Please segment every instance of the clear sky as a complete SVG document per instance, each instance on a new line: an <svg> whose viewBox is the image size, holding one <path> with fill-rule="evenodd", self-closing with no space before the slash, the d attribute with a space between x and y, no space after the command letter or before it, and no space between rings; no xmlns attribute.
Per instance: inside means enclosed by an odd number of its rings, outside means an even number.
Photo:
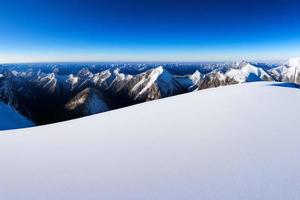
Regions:
<svg viewBox="0 0 300 200"><path fill-rule="evenodd" d="M300 55L300 1L284 0L166 0L0 0L0 62L34 62L57 61L226 61L240 59L256 60L285 59Z"/></svg>

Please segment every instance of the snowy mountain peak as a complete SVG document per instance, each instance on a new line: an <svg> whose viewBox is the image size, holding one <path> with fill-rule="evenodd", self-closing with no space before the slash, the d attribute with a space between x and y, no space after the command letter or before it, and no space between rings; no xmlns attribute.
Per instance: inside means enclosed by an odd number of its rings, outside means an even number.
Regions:
<svg viewBox="0 0 300 200"><path fill-rule="evenodd" d="M118 68L113 71L113 72L116 78L116 79L120 81L121 80L129 80L133 77L131 75L127 75L123 73L121 73L119 68Z"/></svg>
<svg viewBox="0 0 300 200"><path fill-rule="evenodd" d="M196 83L201 80L201 78L202 74L197 70L191 75L190 76L189 78L194 82L192 83Z"/></svg>
<svg viewBox="0 0 300 200"><path fill-rule="evenodd" d="M300 84L300 58L291 58L293 59L289 59L285 65L279 67L272 70L271 72L276 76L279 81L288 82L290 82Z"/></svg>
<svg viewBox="0 0 300 200"><path fill-rule="evenodd" d="M89 78L93 77L93 73L87 68L85 68L81 69L78 73L78 76L83 77L89 77Z"/></svg>
<svg viewBox="0 0 300 200"><path fill-rule="evenodd" d="M152 73L159 74L163 73L164 69L163 66L161 66L154 68L152 71Z"/></svg>
<svg viewBox="0 0 300 200"><path fill-rule="evenodd" d="M71 73L68 77L68 80L67 78L66 83L70 85L71 86L71 90L73 90L76 86L78 84L79 78L75 76L72 74Z"/></svg>
<svg viewBox="0 0 300 200"><path fill-rule="evenodd" d="M134 98L136 99L141 95L147 91L155 82L163 71L163 67L161 66L156 68L155 68L150 71L149 76L146 76L147 72L142 75L142 79L132 88L132 91L136 91L136 90L140 89L141 86L144 86L138 93L136 97Z"/></svg>
<svg viewBox="0 0 300 200"><path fill-rule="evenodd" d="M100 86L101 86L103 82L107 81L107 78L108 80L111 76L113 74L109 71L111 70L106 70L104 71L100 72L102 73L97 73L93 76L93 80L92 78L94 84Z"/></svg>
<svg viewBox="0 0 300 200"><path fill-rule="evenodd" d="M78 77L76 77L72 74L71 73L68 77L68 82L69 80L72 84L76 84L78 81Z"/></svg>
<svg viewBox="0 0 300 200"><path fill-rule="evenodd" d="M249 63L243 63L244 66L240 69L247 73L252 73L257 74L261 72L260 68L257 67L252 65Z"/></svg>
<svg viewBox="0 0 300 200"><path fill-rule="evenodd" d="M265 81L270 81L274 79L266 72L266 71L261 68L255 66L249 63L249 62L244 61L241 63L240 64L238 69L230 69L225 75L233 79L239 83L250 82L256 81L260 81L264 80Z"/></svg>
<svg viewBox="0 0 300 200"><path fill-rule="evenodd" d="M287 64L289 67L293 67L300 68L300 57L296 58L292 58L288 60Z"/></svg>
<svg viewBox="0 0 300 200"><path fill-rule="evenodd" d="M247 60L242 60L239 64L239 68L242 68L246 66L251 65L250 62L246 61Z"/></svg>
<svg viewBox="0 0 300 200"><path fill-rule="evenodd" d="M249 62L245 60L239 60L241 61L236 61L232 63L231 67L236 69L240 69L248 64L249 64Z"/></svg>
<svg viewBox="0 0 300 200"><path fill-rule="evenodd" d="M56 88L57 84L57 81L55 73L50 73L41 77L36 80L40 86L41 86L49 91L49 92L54 93L56 91L57 87Z"/></svg>
<svg viewBox="0 0 300 200"><path fill-rule="evenodd" d="M55 75L56 77L55 73L50 73L47 77L50 79L55 79Z"/></svg>
<svg viewBox="0 0 300 200"><path fill-rule="evenodd" d="M158 77L164 73L165 72L167 71L161 66L155 68L151 70L150 71L149 78L151 83L155 82L158 78Z"/></svg>
<svg viewBox="0 0 300 200"><path fill-rule="evenodd" d="M168 80L172 80L174 75L169 72L169 71L165 69L161 66L160 66L156 68L155 68L153 72L152 73L158 74L158 78L161 78L166 81Z"/></svg>

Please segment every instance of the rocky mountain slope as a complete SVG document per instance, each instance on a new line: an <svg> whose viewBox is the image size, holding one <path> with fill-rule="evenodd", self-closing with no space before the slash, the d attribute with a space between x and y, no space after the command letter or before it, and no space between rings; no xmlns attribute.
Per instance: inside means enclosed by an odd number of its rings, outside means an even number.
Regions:
<svg viewBox="0 0 300 200"><path fill-rule="evenodd" d="M276 80L284 82L290 82L300 84L300 58L294 58L292 59L291 59L285 64L270 70L270 72L276 79Z"/></svg>

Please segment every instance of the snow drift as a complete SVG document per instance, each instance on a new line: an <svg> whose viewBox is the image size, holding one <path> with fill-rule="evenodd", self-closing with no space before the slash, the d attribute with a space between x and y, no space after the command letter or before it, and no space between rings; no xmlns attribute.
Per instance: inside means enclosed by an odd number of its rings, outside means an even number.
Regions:
<svg viewBox="0 0 300 200"><path fill-rule="evenodd" d="M232 200L249 199L300 199L300 176L299 172L300 164L299 154L300 148L300 121L299 117L300 105L300 89L293 88L294 84L267 82L257 82L205 90L137 105L101 114L62 123L26 129L0 132L0 158L1 162L0 179L0 194L2 199L120 199L136 200L159 199L228 199Z"/></svg>

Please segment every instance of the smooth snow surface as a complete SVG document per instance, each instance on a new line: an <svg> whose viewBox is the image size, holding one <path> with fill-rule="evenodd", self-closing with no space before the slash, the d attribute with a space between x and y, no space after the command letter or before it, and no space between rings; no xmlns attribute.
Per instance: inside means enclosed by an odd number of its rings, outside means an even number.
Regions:
<svg viewBox="0 0 300 200"><path fill-rule="evenodd" d="M0 130L12 129L21 128L30 127L34 126L34 124L21 115L15 111L9 106L1 102L0 103L0 114L1 112L0 119ZM0 194L0 200L1 198L1 192ZM0 178L1 180L1 175Z"/></svg>
<svg viewBox="0 0 300 200"><path fill-rule="evenodd" d="M238 200L245 199L258 200L280 199L296 200L300 199L300 153L300 90L286 84L267 82L256 82L204 90L142 104L67 122L22 130L6 131L0 133L0 158L1 162L0 179L0 199L11 200L21 199L36 200L68 199L73 200L82 199L163 200L187 199L192 200Z"/></svg>

